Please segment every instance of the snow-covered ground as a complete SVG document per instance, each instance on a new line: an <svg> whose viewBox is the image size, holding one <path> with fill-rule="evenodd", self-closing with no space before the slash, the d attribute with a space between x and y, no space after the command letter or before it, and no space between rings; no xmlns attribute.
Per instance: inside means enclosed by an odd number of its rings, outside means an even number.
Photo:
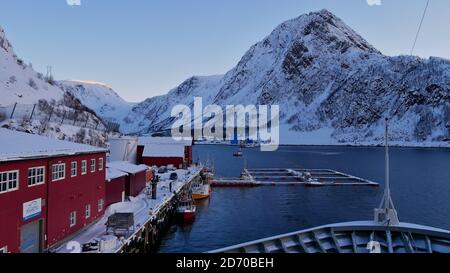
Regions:
<svg viewBox="0 0 450 273"><path fill-rule="evenodd" d="M11 161L26 158L38 158L42 156L58 156L71 155L79 153L100 152L106 152L106 149L103 149L87 145L57 140L37 135L34 135L0 128L0 161Z"/></svg>
<svg viewBox="0 0 450 273"><path fill-rule="evenodd" d="M59 100L63 98L63 91L57 86L49 84L44 78L44 76L33 69L32 65L24 63L24 61L18 58L14 52L12 46L7 39L4 31L0 26L0 106L4 106L11 105L15 103L30 104L36 103L40 99L53 100Z"/></svg>
<svg viewBox="0 0 450 273"><path fill-rule="evenodd" d="M102 147L106 147L108 138L114 135L106 133L102 130L97 130L64 124L51 122L43 124L41 121L37 120L28 121L14 120L9 120L4 122L0 122L0 127L12 130L30 133L31 134L40 135L55 139L87 144ZM45 126L45 131L43 131L43 126Z"/></svg>
<svg viewBox="0 0 450 273"><path fill-rule="evenodd" d="M99 117L73 96L62 89L59 83L54 80L51 74L45 75L34 70L32 65L22 60L15 54L12 46L6 36L4 31L0 26L0 127L53 137L58 139L104 146L108 136L105 127ZM41 129L45 126L46 130Z"/></svg>
<svg viewBox="0 0 450 273"><path fill-rule="evenodd" d="M113 239L116 243L116 247L109 252L117 252L126 242L128 238L117 238L110 235L106 234L106 224L108 217L116 213L133 213L134 215L135 231L138 231L144 224L153 219L160 209L174 197L174 193L169 191L169 185L171 182L169 178L170 174L167 173L160 175L161 179L158 184L157 197L156 201L152 199L145 193L148 191L144 190L139 196L133 198L128 202L123 202L114 204L108 207L103 217L95 223L79 233L69 241L63 244L56 249L56 252L61 253L68 253L72 252L72 242L78 243L81 245L91 242L97 239ZM199 173L200 169L192 167L187 170L178 170L174 171L178 174L178 180L172 183L172 191L178 192L181 188ZM130 237L134 236L130 233Z"/></svg>

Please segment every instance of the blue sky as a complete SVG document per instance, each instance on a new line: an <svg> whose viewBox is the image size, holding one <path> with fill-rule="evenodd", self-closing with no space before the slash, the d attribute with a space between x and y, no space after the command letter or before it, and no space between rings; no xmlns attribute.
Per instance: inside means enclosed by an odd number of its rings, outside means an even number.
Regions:
<svg viewBox="0 0 450 273"><path fill-rule="evenodd" d="M409 54L426 0L383 0L381 6L369 6L365 0L147 0L81 0L81 6L68 6L65 0L0 0L1 13L0 24L5 30L18 55L28 62L32 62L36 70L45 72L46 66L51 65L57 79L95 80L109 84L123 97L130 101L139 101L152 96L163 94L192 75L204 75L223 74L235 65L251 45L262 39L282 22L308 12L326 8L335 13L376 47L387 55ZM423 57L434 56L450 58L450 0L432 0L415 53Z"/></svg>

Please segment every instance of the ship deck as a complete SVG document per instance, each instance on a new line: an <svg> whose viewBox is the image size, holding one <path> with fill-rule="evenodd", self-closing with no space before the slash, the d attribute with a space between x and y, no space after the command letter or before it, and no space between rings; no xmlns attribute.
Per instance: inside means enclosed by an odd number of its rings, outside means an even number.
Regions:
<svg viewBox="0 0 450 273"><path fill-rule="evenodd" d="M212 251L209 253L369 253L375 247L379 247L379 252L384 253L450 253L450 232L448 231L414 224L402 223L396 226L387 226L379 225L372 221L364 221L362 222L354 222L335 224L291 233L268 238Z"/></svg>

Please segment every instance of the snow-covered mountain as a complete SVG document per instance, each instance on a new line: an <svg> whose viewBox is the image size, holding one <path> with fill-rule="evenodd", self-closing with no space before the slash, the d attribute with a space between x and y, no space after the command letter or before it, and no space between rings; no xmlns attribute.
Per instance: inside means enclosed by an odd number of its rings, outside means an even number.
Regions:
<svg viewBox="0 0 450 273"><path fill-rule="evenodd" d="M177 87L173 89L166 95L149 98L143 102L136 105L122 121L121 127L121 131L127 133L132 133L147 134L158 131L164 128L169 128L173 121L173 120L170 116L172 108L176 105L180 104L193 106L193 97L202 97L205 103L213 101L216 94L222 83L223 76L210 76L202 77L196 76L190 78Z"/></svg>
<svg viewBox="0 0 450 273"><path fill-rule="evenodd" d="M38 101L40 99L53 100L59 100L63 98L63 93L60 88L49 83L42 74L34 71L31 65L25 64L23 60L19 59L14 52L12 46L6 37L4 30L0 26L0 92L1 96L0 101L0 106L10 105L16 103L30 104Z"/></svg>
<svg viewBox="0 0 450 273"><path fill-rule="evenodd" d="M170 127L173 121L170 117L171 106L181 103L191 105L195 96L202 96L204 105L213 103L223 106L233 104L278 104L281 110L281 140L283 144L379 144L383 138L384 117L390 117L392 140L401 145L450 146L450 61L438 58L422 59L412 56L389 57L382 54L342 21L326 9L301 16L281 24L267 37L252 47L235 67L223 76L205 77L192 77L171 91L167 95L151 98L135 106L123 120L121 127L124 132L146 134Z"/></svg>
<svg viewBox="0 0 450 273"><path fill-rule="evenodd" d="M51 75L44 75L35 71L31 64L27 64L16 55L11 44L6 37L4 30L0 26L0 127L53 137L64 140L87 143L94 145L104 145L107 138L107 129L101 119L90 109L84 105L70 93L62 90L58 83L54 81Z"/></svg>
<svg viewBox="0 0 450 273"><path fill-rule="evenodd" d="M60 86L66 91L72 94L81 101L83 105L85 105L96 112L100 117L111 122L119 122L116 117L124 117L135 104L127 102L118 95L112 88L105 84L96 82L86 81L60 81Z"/></svg>

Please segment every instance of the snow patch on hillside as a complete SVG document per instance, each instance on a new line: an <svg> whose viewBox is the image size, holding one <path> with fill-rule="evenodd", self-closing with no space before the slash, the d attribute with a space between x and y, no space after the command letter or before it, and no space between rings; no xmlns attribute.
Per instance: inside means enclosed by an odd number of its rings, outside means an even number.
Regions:
<svg viewBox="0 0 450 273"><path fill-rule="evenodd" d="M16 103L29 104L35 103L40 99L53 100L60 100L63 96L63 91L57 86L55 86L46 81L44 75L33 70L32 65L26 64L16 56L11 45L7 39L4 31L0 26L0 106L12 105Z"/></svg>
<svg viewBox="0 0 450 273"><path fill-rule="evenodd" d="M17 57L1 26L0 29L0 127L20 131L52 137L57 139L89 144L97 146L105 146L107 138L107 129L101 120L88 108L72 95L61 88L51 75L44 75L35 71L31 64L27 64Z"/></svg>
<svg viewBox="0 0 450 273"><path fill-rule="evenodd" d="M105 84L89 81L60 81L59 83L64 90L71 93L85 105L94 111L102 118L111 122L121 122L121 118L125 117L135 104L127 102L118 95L112 88Z"/></svg>

